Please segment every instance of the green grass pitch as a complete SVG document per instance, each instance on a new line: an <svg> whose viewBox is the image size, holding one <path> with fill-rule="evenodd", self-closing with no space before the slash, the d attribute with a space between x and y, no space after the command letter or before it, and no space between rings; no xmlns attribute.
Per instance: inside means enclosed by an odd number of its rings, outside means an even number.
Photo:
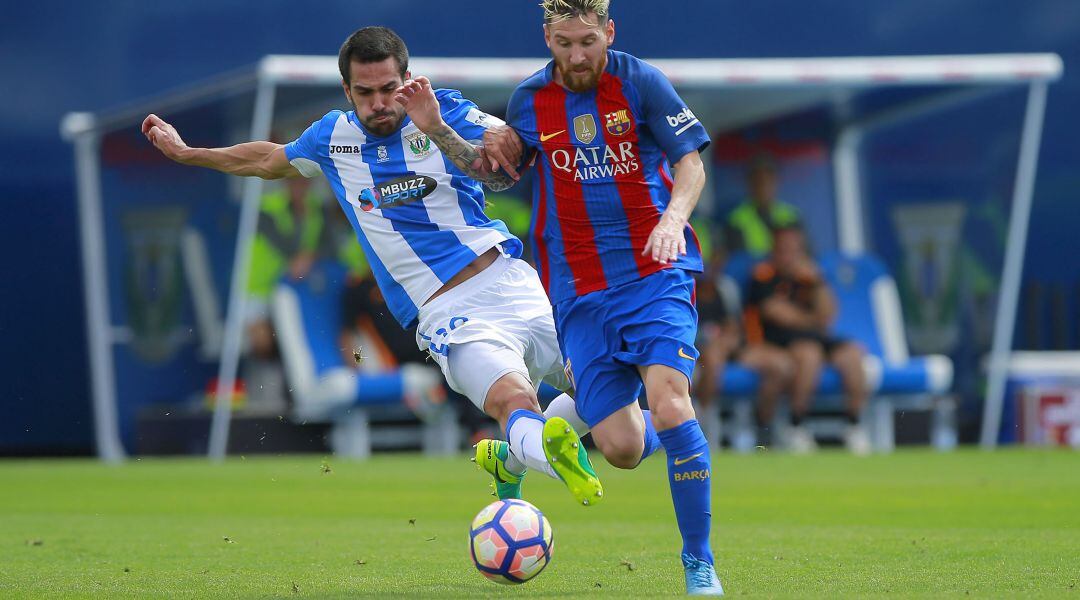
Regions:
<svg viewBox="0 0 1080 600"><path fill-rule="evenodd" d="M348 597L667 596L683 594L678 540L661 456L630 472L597 465L606 487L605 503L590 509L574 505L558 483L533 474L526 480L526 497L544 511L554 527L554 561L536 580L512 589L489 582L473 570L466 549L466 532L472 516L489 501L484 477L464 457L438 459L389 454L363 463L317 457L235 458L216 466L201 460L138 460L116 468L89 461L0 461L0 598L80 597L137 598L174 597L344 598ZM717 455L713 464L714 516L713 543L723 584L732 597L1013 597L1080 598L1080 453L1064 451L964 451L948 454L909 450L861 459L834 451L803 458L767 452L751 456Z"/></svg>

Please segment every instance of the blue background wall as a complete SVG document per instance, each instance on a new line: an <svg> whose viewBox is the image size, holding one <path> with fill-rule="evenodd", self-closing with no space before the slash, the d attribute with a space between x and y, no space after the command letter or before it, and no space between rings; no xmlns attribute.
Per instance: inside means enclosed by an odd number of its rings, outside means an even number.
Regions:
<svg viewBox="0 0 1080 600"><path fill-rule="evenodd" d="M67 110L103 110L251 63L266 53L333 54L346 35L362 25L385 24L401 32L415 55L500 56L543 56L538 10L533 0L460 0L452 3L415 0L320 1L317 7L282 0L157 2L111 1L49 4L5 0L0 7L0 194L4 213L0 223L5 275L0 312L0 452L47 447L89 450L92 439L78 235L71 148L59 138L58 121ZM1075 249L1080 163L1075 145L1080 133L1080 79L1068 71L1080 65L1080 3L1075 0L778 0L751 2L669 0L658 19L656 3L616 0L612 9L618 26L617 46L645 57L771 57L1053 51L1065 58L1067 77L1052 87L1025 275L1062 279L1075 287L1078 273L1060 270L1062 249ZM975 109L996 120L997 105ZM469 34L446 30L448 23L460 23Z"/></svg>

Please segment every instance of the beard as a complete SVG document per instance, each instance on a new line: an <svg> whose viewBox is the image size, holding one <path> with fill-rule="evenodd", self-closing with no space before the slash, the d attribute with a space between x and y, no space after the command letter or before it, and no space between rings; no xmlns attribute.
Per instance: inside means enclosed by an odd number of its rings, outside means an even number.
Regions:
<svg viewBox="0 0 1080 600"><path fill-rule="evenodd" d="M600 65L589 65L585 71L576 71L568 65L558 65L561 72L564 86L572 92L579 93L587 91L596 88L600 77Z"/></svg>
<svg viewBox="0 0 1080 600"><path fill-rule="evenodd" d="M391 134L398 129L404 119L404 111L400 114L393 111L386 111L372 114L361 120L361 122L368 131L381 137ZM384 116L390 118L383 120L376 120ZM358 115L360 111L356 111Z"/></svg>

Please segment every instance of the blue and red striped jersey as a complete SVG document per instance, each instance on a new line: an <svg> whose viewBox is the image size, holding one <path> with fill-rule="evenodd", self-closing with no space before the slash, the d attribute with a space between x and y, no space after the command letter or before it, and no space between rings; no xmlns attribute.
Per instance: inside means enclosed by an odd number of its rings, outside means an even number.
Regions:
<svg viewBox="0 0 1080 600"><path fill-rule="evenodd" d="M628 282L671 267L695 271L702 270L701 253L692 228L686 227L687 255L665 266L640 253L670 200L672 182L669 167L691 152L703 150L710 142L706 130L675 91L668 79L655 67L626 53L608 50L606 66L596 89L577 94L553 81L553 62L517 86L508 105L507 122L518 132L529 151L535 151L537 168L534 179L532 237L537 269L553 303Z"/></svg>

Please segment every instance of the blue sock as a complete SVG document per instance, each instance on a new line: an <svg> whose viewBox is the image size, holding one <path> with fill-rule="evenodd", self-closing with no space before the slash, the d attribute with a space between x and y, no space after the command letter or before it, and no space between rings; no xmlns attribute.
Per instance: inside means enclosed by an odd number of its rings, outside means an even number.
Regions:
<svg viewBox="0 0 1080 600"><path fill-rule="evenodd" d="M642 411L645 420L644 449L639 464L661 447L661 442L651 418L651 413L648 409Z"/></svg>
<svg viewBox="0 0 1080 600"><path fill-rule="evenodd" d="M679 529L683 539L683 553L712 564L714 561L709 542L709 535L711 527L711 466L708 444L697 421L692 419L676 427L659 432L658 436L666 451L670 488Z"/></svg>

